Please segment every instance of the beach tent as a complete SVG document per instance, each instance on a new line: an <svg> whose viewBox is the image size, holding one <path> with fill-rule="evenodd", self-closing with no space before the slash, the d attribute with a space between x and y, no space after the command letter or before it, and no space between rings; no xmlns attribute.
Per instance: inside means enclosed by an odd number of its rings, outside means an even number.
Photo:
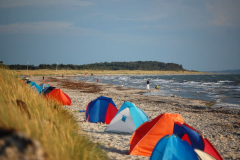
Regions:
<svg viewBox="0 0 240 160"><path fill-rule="evenodd" d="M31 88L35 89L38 93L41 93L42 89L38 84L32 81L27 81L27 84L29 84Z"/></svg>
<svg viewBox="0 0 240 160"><path fill-rule="evenodd" d="M130 147L129 154L131 155L135 155L150 156L154 147L161 138L167 135L169 135L173 134L174 124L174 122L184 123L184 121L180 114L166 113L165 113L158 116L151 121L146 122L141 125L133 134L130 140Z"/></svg>
<svg viewBox="0 0 240 160"><path fill-rule="evenodd" d="M171 136L167 135L160 139L154 148L150 158L150 160L198 160L198 157L196 153L191 146L187 142L182 140L177 136L173 134Z"/></svg>
<svg viewBox="0 0 240 160"><path fill-rule="evenodd" d="M112 120L109 125L105 130L107 132L118 132L133 133L140 125L149 120L146 114L140 109L130 102L124 102L113 119Z"/></svg>
<svg viewBox="0 0 240 160"><path fill-rule="evenodd" d="M109 124L114 117L118 111L118 110L115 104L112 99L107 97L101 96L96 99L92 101L87 105L85 113L86 117L86 120L89 122L96 123L100 122L104 123Z"/></svg>
<svg viewBox="0 0 240 160"><path fill-rule="evenodd" d="M198 149L205 152L210 155L214 157L214 158L218 160L222 160L222 158L218 152L214 147L208 140L209 139L204 139L200 133L192 127L184 123L185 124L181 124L176 122L174 125L174 129L173 133L178 135L181 139L187 141L194 149Z"/></svg>
<svg viewBox="0 0 240 160"><path fill-rule="evenodd" d="M43 90L44 89L48 87L51 87L51 85L45 82L44 82L40 84L40 86Z"/></svg>
<svg viewBox="0 0 240 160"><path fill-rule="evenodd" d="M71 105L71 100L67 94L65 93L60 89L58 89L54 87L47 87L49 88L45 88L41 93L48 99L52 99L57 101L63 105Z"/></svg>

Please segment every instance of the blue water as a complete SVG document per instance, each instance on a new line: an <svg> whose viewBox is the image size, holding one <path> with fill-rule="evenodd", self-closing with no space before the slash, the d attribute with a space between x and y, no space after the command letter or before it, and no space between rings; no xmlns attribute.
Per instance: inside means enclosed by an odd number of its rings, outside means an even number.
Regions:
<svg viewBox="0 0 240 160"><path fill-rule="evenodd" d="M156 85L160 85L160 89L161 90L147 93L145 94L152 95L156 95L171 96L176 95L179 97L189 98L216 102L215 106L219 107L234 108L240 108L240 74L223 74L221 75L217 74L212 75L136 75L138 76L133 75L115 76L111 75L107 76L94 76L76 77L76 79L85 80L92 82L96 82L98 78L102 84L103 83L119 85L130 88L146 89L146 83L147 79L150 79L150 88L154 89Z"/></svg>

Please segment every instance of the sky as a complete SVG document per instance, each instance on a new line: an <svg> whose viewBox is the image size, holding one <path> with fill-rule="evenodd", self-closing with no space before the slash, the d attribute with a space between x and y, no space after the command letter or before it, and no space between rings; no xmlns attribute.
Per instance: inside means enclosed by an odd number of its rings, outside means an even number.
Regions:
<svg viewBox="0 0 240 160"><path fill-rule="evenodd" d="M0 61L7 65L12 64L32 65L47 64L73 64L78 65L105 62L155 61L181 64L184 69L202 71L215 71L235 69L240 69L240 0L148 0L0 0Z"/></svg>

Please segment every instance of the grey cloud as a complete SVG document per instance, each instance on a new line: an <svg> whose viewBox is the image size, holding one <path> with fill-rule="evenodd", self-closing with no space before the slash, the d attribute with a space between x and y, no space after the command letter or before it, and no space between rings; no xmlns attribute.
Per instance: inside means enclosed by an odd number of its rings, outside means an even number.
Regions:
<svg viewBox="0 0 240 160"><path fill-rule="evenodd" d="M212 18L210 21L211 24L218 26L224 26L239 27L240 25L240 21L239 17L240 13L240 1L234 0L226 0L228 1L222 0L218 0L214 2L216 3L208 3L207 2L206 7L211 14L212 14Z"/></svg>

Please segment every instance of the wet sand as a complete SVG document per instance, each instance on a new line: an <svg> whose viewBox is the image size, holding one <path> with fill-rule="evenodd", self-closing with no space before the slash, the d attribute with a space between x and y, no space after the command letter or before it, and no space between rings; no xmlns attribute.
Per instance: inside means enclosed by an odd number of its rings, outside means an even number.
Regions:
<svg viewBox="0 0 240 160"><path fill-rule="evenodd" d="M76 80L75 81L74 76L68 76L63 78L46 76L44 80L39 76L29 78L39 84L43 82L47 82L53 86L62 89L67 94L68 94L72 101L72 106L62 106L71 112L79 123L81 130L102 148L106 151L111 160L121 160L125 159L132 160L146 160L150 157L129 155L129 141L132 134L108 133L104 132L105 128L109 125L105 124L86 123L84 112L79 112L79 110L85 110L89 102L100 96L104 96L112 98L117 107L120 108L124 101L132 102L146 113L151 120L163 113L180 113L186 123L200 131L201 134L210 141L224 159L232 160L233 159L240 159L240 111L236 109L231 109L214 107L214 103L208 101L204 101L184 98L176 97L171 97L148 95L143 94L149 91L143 90L127 88L127 89L120 86L97 83L93 83Z"/></svg>

